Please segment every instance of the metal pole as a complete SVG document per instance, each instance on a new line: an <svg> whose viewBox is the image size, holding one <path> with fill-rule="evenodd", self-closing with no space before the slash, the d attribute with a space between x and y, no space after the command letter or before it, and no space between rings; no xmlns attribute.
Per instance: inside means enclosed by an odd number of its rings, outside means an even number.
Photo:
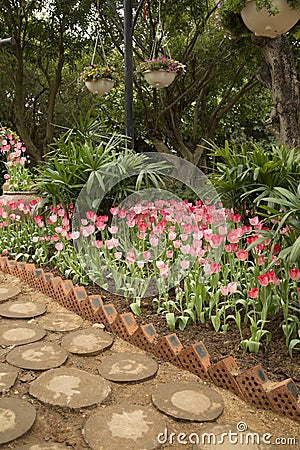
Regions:
<svg viewBox="0 0 300 450"><path fill-rule="evenodd" d="M127 144L127 148L134 148L134 138L133 115L133 56L132 39L133 35L132 24L132 0L124 0L124 72L125 94L125 133L129 138Z"/></svg>

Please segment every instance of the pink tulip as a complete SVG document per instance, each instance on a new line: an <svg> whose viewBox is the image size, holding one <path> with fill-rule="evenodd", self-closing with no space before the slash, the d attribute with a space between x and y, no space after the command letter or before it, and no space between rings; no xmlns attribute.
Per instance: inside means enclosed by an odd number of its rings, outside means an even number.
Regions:
<svg viewBox="0 0 300 450"><path fill-rule="evenodd" d="M227 296L229 292L229 290L228 286L221 286L220 290L223 296Z"/></svg>
<svg viewBox="0 0 300 450"><path fill-rule="evenodd" d="M248 296L253 299L257 298L258 296L258 288L253 287L252 289L251 287L251 289L247 291Z"/></svg>
<svg viewBox="0 0 300 450"><path fill-rule="evenodd" d="M61 251L63 248L63 243L61 242L57 242L55 245L56 250Z"/></svg>
<svg viewBox="0 0 300 450"><path fill-rule="evenodd" d="M240 250L236 252L236 256L240 261L244 261L247 260L248 256L248 252L244 250Z"/></svg>
<svg viewBox="0 0 300 450"><path fill-rule="evenodd" d="M237 289L237 283L235 282L230 282L228 285L228 289L230 293L235 293Z"/></svg>
<svg viewBox="0 0 300 450"><path fill-rule="evenodd" d="M182 260L180 263L182 269L186 269L185 270L189 268L190 264L191 263L187 260Z"/></svg>
<svg viewBox="0 0 300 450"><path fill-rule="evenodd" d="M290 269L288 273L289 273L290 278L295 281L297 281L300 277L300 269Z"/></svg>

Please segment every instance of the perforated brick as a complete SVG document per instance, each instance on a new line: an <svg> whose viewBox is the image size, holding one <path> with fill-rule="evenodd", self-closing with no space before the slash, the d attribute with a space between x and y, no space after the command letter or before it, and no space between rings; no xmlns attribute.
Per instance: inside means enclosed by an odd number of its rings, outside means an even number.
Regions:
<svg viewBox="0 0 300 450"><path fill-rule="evenodd" d="M242 398L244 397L241 389L233 374L238 372L239 368L235 360L232 356L223 359L213 364L208 368L208 372L211 378L216 385L229 390L237 395Z"/></svg>
<svg viewBox="0 0 300 450"><path fill-rule="evenodd" d="M119 337L128 342L131 342L131 338L133 334L138 328L138 326L135 319L133 314L130 311L129 313L125 313L117 315L117 316L113 323L111 327L112 332L116 333Z"/></svg>
<svg viewBox="0 0 300 450"><path fill-rule="evenodd" d="M100 323L103 323L108 331L112 331L113 321L117 318L118 314L118 313L113 304L106 304L108 305L103 305L99 310L95 316L96 317L98 318Z"/></svg>
<svg viewBox="0 0 300 450"><path fill-rule="evenodd" d="M160 359L164 361L168 361L177 366L181 368L182 366L180 361L178 355L183 348L182 344L179 339L175 333L165 336L159 340L155 347L155 355Z"/></svg>
<svg viewBox="0 0 300 450"><path fill-rule="evenodd" d="M131 338L131 343L144 350L148 352L156 354L155 353L155 344L157 343L158 335L152 323L144 325L138 327L137 329L133 334Z"/></svg>
<svg viewBox="0 0 300 450"><path fill-rule="evenodd" d="M21 274L23 269L25 265L25 262L23 262L17 261L15 265L11 271L11 274L17 277L21 277Z"/></svg>
<svg viewBox="0 0 300 450"><path fill-rule="evenodd" d="M62 278L60 277L53 277L49 279L46 288L46 294L54 299L55 299L55 292L57 287L61 282L62 284Z"/></svg>
<svg viewBox="0 0 300 450"><path fill-rule="evenodd" d="M266 375L261 365L257 365L252 368L247 370L236 376L236 379L243 393L245 400L259 408L267 409L271 409L271 404L268 398L267 394L266 389L268 385L268 380Z"/></svg>
<svg viewBox="0 0 300 450"><path fill-rule="evenodd" d="M34 277L33 272L35 268L35 265L31 263L26 263L23 268L21 275L24 281L32 287L35 285Z"/></svg>
<svg viewBox="0 0 300 450"><path fill-rule="evenodd" d="M43 272L40 277L36 279L36 288L41 292L44 294L47 294L47 290L48 288L47 286L50 279L51 278L53 278L53 274L48 272Z"/></svg>
<svg viewBox="0 0 300 450"><path fill-rule="evenodd" d="M64 306L68 309L80 315L81 311L80 306L80 302L85 300L86 298L87 300L87 295L86 291L84 287L72 287L69 292L66 298L65 304Z"/></svg>
<svg viewBox="0 0 300 450"><path fill-rule="evenodd" d="M12 274L14 268L16 267L17 261L13 260L9 260L7 261L8 273Z"/></svg>
<svg viewBox="0 0 300 450"><path fill-rule="evenodd" d="M286 416L292 419L300 422L300 410L299 393L297 387L292 379L288 378L272 387L267 393L270 402L273 410L278 413Z"/></svg>
<svg viewBox="0 0 300 450"><path fill-rule="evenodd" d="M208 372L208 369L210 365L210 357L208 352L203 342L199 342L191 345L186 348L182 350L178 356L184 369L189 371L199 376L203 380L207 380L205 381L211 380L210 376Z"/></svg>
<svg viewBox="0 0 300 450"><path fill-rule="evenodd" d="M35 285L31 286L37 289L38 289L39 283L44 272L43 269L42 269L38 268L40 269L34 269L33 272L34 279L33 277L34 284Z"/></svg>
<svg viewBox="0 0 300 450"><path fill-rule="evenodd" d="M97 320L96 315L100 308L101 309L103 305L103 303L100 295L92 295L94 296L89 296L85 299L81 301L80 302L79 307L80 305L80 314L83 318L92 322L97 322Z"/></svg>
<svg viewBox="0 0 300 450"><path fill-rule="evenodd" d="M68 280L64 280L55 287L55 298L58 302L59 303L66 308L69 309L69 305L68 296L70 292L73 288L73 285L72 281Z"/></svg>
<svg viewBox="0 0 300 450"><path fill-rule="evenodd" d="M4 256L0 257L0 266L2 271L6 273L8 273L9 269L8 268L8 257Z"/></svg>

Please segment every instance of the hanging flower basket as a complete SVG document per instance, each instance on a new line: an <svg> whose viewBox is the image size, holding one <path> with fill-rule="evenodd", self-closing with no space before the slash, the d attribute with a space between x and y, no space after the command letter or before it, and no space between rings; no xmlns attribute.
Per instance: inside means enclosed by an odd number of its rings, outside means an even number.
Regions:
<svg viewBox="0 0 300 450"><path fill-rule="evenodd" d="M99 80L86 81L85 84L89 91L95 94L100 94L102 95L108 93L114 86L116 81L110 80L101 79Z"/></svg>
<svg viewBox="0 0 300 450"><path fill-rule="evenodd" d="M285 33L293 27L300 19L300 9L294 9L288 4L287 0L273 0L274 9L277 13L272 14L265 8L257 10L257 8L255 0L247 0L244 8L242 9L241 14L243 20L245 24L255 35L269 37L273 38L277 36Z"/></svg>
<svg viewBox="0 0 300 450"><path fill-rule="evenodd" d="M148 84L156 88L164 88L170 85L174 80L176 76L176 72L167 72L166 70L160 69L158 70L148 70L143 72L143 74Z"/></svg>
<svg viewBox="0 0 300 450"><path fill-rule="evenodd" d="M143 76L149 84L155 88L164 88L170 85L174 80L177 75L182 75L185 71L185 65L173 59L162 56L158 56L160 57L148 60L143 62L136 68L135 72L139 77Z"/></svg>
<svg viewBox="0 0 300 450"><path fill-rule="evenodd" d="M89 65L91 66L85 68L80 76L80 80L84 82L86 86L92 93L97 94L105 94L109 92L113 88L115 84L119 79L117 74L114 69L106 67L98 67L93 65Z"/></svg>

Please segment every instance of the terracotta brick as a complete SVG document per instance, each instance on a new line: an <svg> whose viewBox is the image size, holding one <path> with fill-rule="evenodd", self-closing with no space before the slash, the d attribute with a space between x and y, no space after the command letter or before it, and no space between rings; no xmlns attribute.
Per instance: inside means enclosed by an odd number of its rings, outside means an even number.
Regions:
<svg viewBox="0 0 300 450"><path fill-rule="evenodd" d="M236 373L240 370L235 360L232 356L228 357L223 359L213 364L208 368L208 372L211 378L216 385L229 390L237 395L242 398L244 398L243 393L234 376L234 373Z"/></svg>
<svg viewBox="0 0 300 450"><path fill-rule="evenodd" d="M87 296L87 298L79 302L80 310L80 315L85 319L90 321L94 323L97 322L95 315L96 315L98 311L102 308L103 304L102 300L100 295L95 295L91 296Z"/></svg>
<svg viewBox="0 0 300 450"><path fill-rule="evenodd" d="M11 272L11 274L17 277L21 278L21 274L23 269L25 265L25 262L19 261L17 261L16 265L14 267Z"/></svg>
<svg viewBox="0 0 300 450"><path fill-rule="evenodd" d="M118 315L117 316L113 323L111 327L111 332L116 333L119 337L128 342L131 342L131 338L133 334L138 328L138 326L135 319L133 314L130 311L129 313L125 313Z"/></svg>
<svg viewBox="0 0 300 450"><path fill-rule="evenodd" d="M47 295L48 291L48 283L51 277L52 278L53 278L53 274L49 272L43 272L41 276L37 279L36 280L36 286L39 291Z"/></svg>
<svg viewBox="0 0 300 450"><path fill-rule="evenodd" d="M12 260L8 260L7 263L8 273L13 274L13 271L16 266L17 262L18 261Z"/></svg>
<svg viewBox="0 0 300 450"><path fill-rule="evenodd" d="M69 292L73 289L73 285L72 281L68 280L62 280L55 288L55 299L63 306L68 309L69 305L68 298Z"/></svg>
<svg viewBox="0 0 300 450"><path fill-rule="evenodd" d="M181 351L178 357L180 360L183 368L199 376L203 380L207 380L205 381L211 380L210 376L208 372L208 369L210 365L210 356L203 342L199 342L191 345Z"/></svg>
<svg viewBox="0 0 300 450"><path fill-rule="evenodd" d="M112 331L113 321L117 318L118 314L118 313L113 304L107 304L105 305L104 305L100 308L99 309L95 315L96 321L100 323L103 323L108 331Z"/></svg>
<svg viewBox="0 0 300 450"><path fill-rule="evenodd" d="M31 263L26 263L21 273L22 279L29 284L29 286L33 287L35 286L35 282L33 272L35 268L35 265Z"/></svg>
<svg viewBox="0 0 300 450"><path fill-rule="evenodd" d="M69 292L66 298L66 302L64 306L68 309L80 315L81 314L80 303L82 301L86 300L87 298L87 294L85 288L81 286L82 287L72 287Z"/></svg>
<svg viewBox="0 0 300 450"><path fill-rule="evenodd" d="M183 346L179 339L175 333L165 336L159 340L155 346L155 354L159 359L170 362L178 367L182 368L181 363L177 355L183 350Z"/></svg>
<svg viewBox="0 0 300 450"><path fill-rule="evenodd" d="M300 422L300 410L299 393L297 387L292 379L288 378L272 387L267 393L270 402L273 410L279 414L284 415L292 419Z"/></svg>
<svg viewBox="0 0 300 450"><path fill-rule="evenodd" d="M1 257L0 258L0 267L2 271L8 273L8 257L4 256L3 256Z"/></svg>
<svg viewBox="0 0 300 450"><path fill-rule="evenodd" d="M241 390L242 390L245 400L250 403L259 408L267 409L271 409L271 404L268 397L266 390L268 384L268 380L266 375L261 365L257 365L247 370L236 376L236 379Z"/></svg>
<svg viewBox="0 0 300 450"><path fill-rule="evenodd" d="M47 290L46 294L54 299L55 299L55 294L57 286L62 283L62 278L60 277L54 277L50 278L47 284Z"/></svg>
<svg viewBox="0 0 300 450"><path fill-rule="evenodd" d="M144 350L151 353L155 353L155 343L156 345L158 339L158 335L152 323L144 325L138 327L137 329L133 334L131 338L131 343Z"/></svg>
<svg viewBox="0 0 300 450"><path fill-rule="evenodd" d="M38 287L39 285L44 272L43 269L39 268L39 269L34 268L33 273L34 279L33 277L34 286L31 286L37 289L39 289Z"/></svg>

